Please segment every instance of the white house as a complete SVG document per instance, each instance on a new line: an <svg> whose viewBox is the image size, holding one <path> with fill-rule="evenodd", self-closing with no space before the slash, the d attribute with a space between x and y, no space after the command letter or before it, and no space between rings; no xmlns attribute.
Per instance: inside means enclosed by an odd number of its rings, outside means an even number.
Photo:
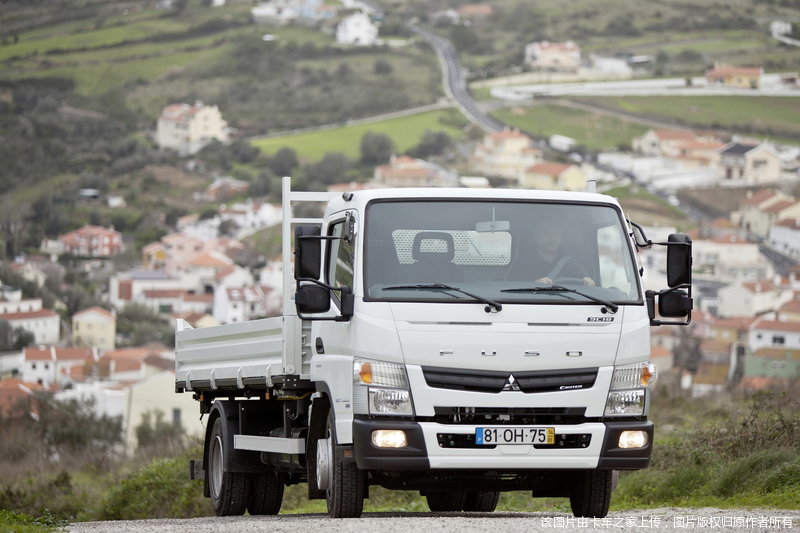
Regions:
<svg viewBox="0 0 800 533"><path fill-rule="evenodd" d="M195 154L208 144L214 140L226 143L229 138L227 123L223 119L221 113L217 106L206 106L201 102L197 102L193 105L185 104L172 104L164 108L158 120L155 140L159 147L173 149L182 155Z"/></svg>
<svg viewBox="0 0 800 533"><path fill-rule="evenodd" d="M81 376L84 365L97 361L97 352L89 348L28 347L24 351L24 361L22 369L23 380L30 382L41 383L45 386L62 385L73 382L73 370L79 368Z"/></svg>
<svg viewBox="0 0 800 533"><path fill-rule="evenodd" d="M538 70L548 71L569 72L577 72L581 64L581 51L579 46L572 41L560 42L539 41L528 44L525 48L525 63Z"/></svg>
<svg viewBox="0 0 800 533"><path fill-rule="evenodd" d="M371 46L376 44L378 40L378 26L372 22L369 16L362 12L357 12L343 19L336 28L336 39L337 43L345 45L367 46Z"/></svg>
<svg viewBox="0 0 800 533"><path fill-rule="evenodd" d="M763 319L759 319L754 322L750 329L748 338L750 351L754 352L764 347L781 348L796 350L800 350L800 322L779 321Z"/></svg>
<svg viewBox="0 0 800 533"><path fill-rule="evenodd" d="M779 204L784 205L788 205L793 201L792 197L787 195L780 191L771 189L762 189L755 192L749 193L739 210L731 213L731 220L748 231L760 235L767 235L771 222L770 217L766 214L767 209Z"/></svg>
<svg viewBox="0 0 800 533"><path fill-rule="evenodd" d="M249 199L244 203L240 203L229 205L222 205L219 210L219 218L221 222L230 221L236 225L236 237L240 239L259 230L277 225L282 221L282 207L277 205L272 205L267 203L255 202Z"/></svg>
<svg viewBox="0 0 800 533"><path fill-rule="evenodd" d="M215 292L213 316L221 324L240 322L259 317L274 315L279 312L281 303L276 295L272 295L272 290L267 287L257 285L251 286L232 287Z"/></svg>
<svg viewBox="0 0 800 533"><path fill-rule="evenodd" d="M476 145L470 159L470 167L474 172L488 176L499 176L519 181L526 170L542 161L542 152L533 146L531 138L517 130L506 129L502 131L490 133L485 136L481 143Z"/></svg>
<svg viewBox="0 0 800 533"><path fill-rule="evenodd" d="M0 314L0 320L4 320L8 322L13 329L20 328L33 334L35 344L54 344L58 342L60 338L60 316L56 313L47 309L41 309L34 311L30 311L11 313L4 313Z"/></svg>
<svg viewBox="0 0 800 533"><path fill-rule="evenodd" d="M753 281L771 279L774 274L774 269L769 261L759 250L759 245L733 235L709 239L695 239L692 244L693 270L701 276L707 276L719 281L731 282L736 281Z"/></svg>
<svg viewBox="0 0 800 533"><path fill-rule="evenodd" d="M784 254L800 260L800 219L796 218L785 218L774 223L771 227L769 233L769 241L772 247Z"/></svg>
<svg viewBox="0 0 800 533"><path fill-rule="evenodd" d="M718 303L717 314L722 317L753 316L777 310L783 305L792 299L792 292L782 288L769 281L753 281L749 282L738 282L720 289L718 293Z"/></svg>

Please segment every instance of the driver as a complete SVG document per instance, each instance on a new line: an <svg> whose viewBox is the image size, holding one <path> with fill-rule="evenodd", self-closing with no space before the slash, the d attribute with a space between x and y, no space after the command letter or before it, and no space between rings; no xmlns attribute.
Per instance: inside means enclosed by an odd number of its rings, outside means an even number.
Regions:
<svg viewBox="0 0 800 533"><path fill-rule="evenodd" d="M546 219L536 224L533 230L533 249L531 269L535 281L546 284L552 284L559 278L575 278L581 280L585 286L596 286L595 282L588 274L584 267L574 256L570 250L562 250L562 243L563 238L561 225L553 219Z"/></svg>

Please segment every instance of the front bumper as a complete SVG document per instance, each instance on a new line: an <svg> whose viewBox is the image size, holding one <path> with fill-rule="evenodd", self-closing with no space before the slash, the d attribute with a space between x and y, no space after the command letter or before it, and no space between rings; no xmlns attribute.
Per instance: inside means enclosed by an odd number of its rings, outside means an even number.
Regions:
<svg viewBox="0 0 800 533"><path fill-rule="evenodd" d="M385 471L408 471L462 469L479 470L511 470L600 469L634 470L647 467L650 461L653 437L653 423L648 421L610 422L592 422L580 424L555 426L557 442L564 442L564 446L538 447L531 445L501 445L490 447L450 444L454 442L466 442L475 431L475 426L369 418L356 418L353 422L353 442L355 461L359 469ZM406 432L408 446L397 449L376 447L371 442L371 432L377 429L401 429ZM626 430L639 430L648 433L648 442L645 447L634 449L619 449L617 445L620 433Z"/></svg>

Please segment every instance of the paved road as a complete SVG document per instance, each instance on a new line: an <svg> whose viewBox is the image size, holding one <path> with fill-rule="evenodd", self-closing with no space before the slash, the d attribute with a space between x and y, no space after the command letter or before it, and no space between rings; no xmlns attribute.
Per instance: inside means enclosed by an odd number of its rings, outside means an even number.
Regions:
<svg viewBox="0 0 800 533"><path fill-rule="evenodd" d="M707 86L705 78L701 77L692 78L691 86L687 86L685 78L635 79L618 81L554 83L519 85L494 89L492 94L497 97L504 97L511 101L523 98L533 98L537 96L735 96L765 96L800 97L800 91L781 84L781 74L767 74L762 77L760 89L740 89L714 85Z"/></svg>
<svg viewBox="0 0 800 533"><path fill-rule="evenodd" d="M332 519L319 514L242 517L149 520L109 522L75 523L67 528L68 533L182 533L190 532L293 533L308 531L323 531L327 533L378 531L382 533L405 533L417 531L444 533L479 532L514 532L523 531L527 533L563 531L652 531L656 530L731 531L787 531L800 529L800 511L780 510L692 509L663 508L646 510L614 512L604 519L577 519L565 513L539 512L526 513L510 512L485 513L366 513L361 519Z"/></svg>
<svg viewBox="0 0 800 533"><path fill-rule="evenodd" d="M415 25L411 24L410 29L424 38L435 50L442 66L443 82L445 93L460 109L465 116L472 122L488 132L500 131L504 128L504 124L490 116L479 108L467 89L463 69L456 51L451 42L443 38Z"/></svg>

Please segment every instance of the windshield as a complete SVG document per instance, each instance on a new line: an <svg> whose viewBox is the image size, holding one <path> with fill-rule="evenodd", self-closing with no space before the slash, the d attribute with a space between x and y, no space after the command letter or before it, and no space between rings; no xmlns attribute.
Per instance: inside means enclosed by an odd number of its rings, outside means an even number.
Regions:
<svg viewBox="0 0 800 533"><path fill-rule="evenodd" d="M632 250L619 211L609 205L553 203L526 201L421 201L374 201L367 209L365 264L365 296L367 300L475 302L477 298L506 303L567 303L596 305L598 301L620 303L641 303ZM576 291L534 290L540 287L566 287ZM459 290L440 290L423 286L443 284Z"/></svg>

